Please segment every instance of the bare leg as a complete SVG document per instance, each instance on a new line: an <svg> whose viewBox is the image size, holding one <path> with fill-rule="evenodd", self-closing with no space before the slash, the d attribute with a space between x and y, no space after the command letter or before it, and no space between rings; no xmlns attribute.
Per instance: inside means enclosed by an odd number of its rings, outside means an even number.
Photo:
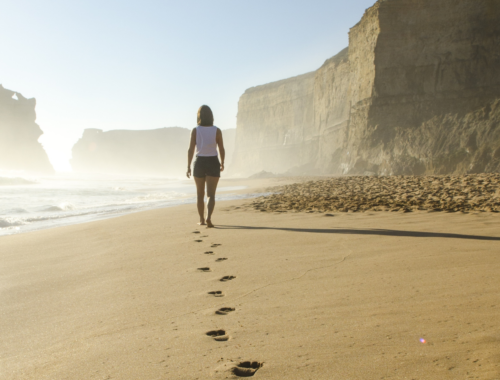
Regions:
<svg viewBox="0 0 500 380"><path fill-rule="evenodd" d="M202 225L206 225L205 221L204 212L204 208L205 186L205 178L195 177L194 178L197 189L197 206L200 219L200 221L198 224Z"/></svg>
<svg viewBox="0 0 500 380"><path fill-rule="evenodd" d="M215 195L217 187L219 181L219 177L206 176L206 180L207 190L207 195L208 201L207 206L208 212L206 221L209 228L214 227L213 223L211 221L211 217L214 210L215 204Z"/></svg>

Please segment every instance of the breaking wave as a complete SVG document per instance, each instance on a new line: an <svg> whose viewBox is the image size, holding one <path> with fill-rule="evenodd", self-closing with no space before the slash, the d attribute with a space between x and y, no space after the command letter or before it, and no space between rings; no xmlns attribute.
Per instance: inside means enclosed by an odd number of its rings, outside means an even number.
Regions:
<svg viewBox="0 0 500 380"><path fill-rule="evenodd" d="M100 219L113 217L134 212L196 202L196 196L195 186L191 181L183 180L173 180L112 178L108 179L96 178L82 178L62 175L58 176L37 178L37 182L29 181L23 178L0 177L3 184L16 184L20 186L0 186L0 236L91 221ZM226 188L226 195L217 196L221 200L235 195L227 193L239 188ZM21 185L36 184L28 186Z"/></svg>
<svg viewBox="0 0 500 380"><path fill-rule="evenodd" d="M75 207L73 204L69 203L61 203L60 205L56 206L43 206L46 207L42 209L42 211L47 212L69 211L75 209Z"/></svg>
<svg viewBox="0 0 500 380"><path fill-rule="evenodd" d="M0 216L0 228L4 228L20 226L25 224L27 224L20 219L7 217L5 218L1 218Z"/></svg>

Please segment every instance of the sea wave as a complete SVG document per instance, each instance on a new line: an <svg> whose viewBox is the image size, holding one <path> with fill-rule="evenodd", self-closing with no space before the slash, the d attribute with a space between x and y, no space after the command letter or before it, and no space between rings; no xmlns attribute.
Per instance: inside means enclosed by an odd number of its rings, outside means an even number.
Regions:
<svg viewBox="0 0 500 380"><path fill-rule="evenodd" d="M29 212L26 209L22 208L12 208L14 209L9 209L4 213L7 214L24 214Z"/></svg>
<svg viewBox="0 0 500 380"><path fill-rule="evenodd" d="M27 185L36 184L37 182L18 177L0 177L0 186L10 186L23 185Z"/></svg>
<svg viewBox="0 0 500 380"><path fill-rule="evenodd" d="M110 213L108 209L107 213L106 211L89 210L89 211L78 212L61 214L49 214L45 216L41 215L24 217L0 217L0 228L4 228L34 224L42 222L63 220L67 219L83 217L90 216L98 216L104 214Z"/></svg>
<svg viewBox="0 0 500 380"><path fill-rule="evenodd" d="M34 178L32 182L28 182L32 178L16 173L0 173L0 178L6 184L8 178L10 184L16 183L20 184L33 183L37 185L0 186L0 236L97 220L140 211L195 202L196 198L193 185L182 180L143 180L125 179L121 180L113 179L84 179L59 177L51 178ZM216 199L235 196L227 193ZM229 187L220 189L225 191L238 189ZM16 176L20 181L12 181Z"/></svg>
<svg viewBox="0 0 500 380"><path fill-rule="evenodd" d="M19 226L24 225L27 223L21 219L17 218L8 217L2 218L0 216L0 228L6 228Z"/></svg>
<svg viewBox="0 0 500 380"><path fill-rule="evenodd" d="M75 208L75 206L73 204L69 203L61 203L60 205L56 206L43 206L42 210L40 211L49 212L69 211L76 209Z"/></svg>

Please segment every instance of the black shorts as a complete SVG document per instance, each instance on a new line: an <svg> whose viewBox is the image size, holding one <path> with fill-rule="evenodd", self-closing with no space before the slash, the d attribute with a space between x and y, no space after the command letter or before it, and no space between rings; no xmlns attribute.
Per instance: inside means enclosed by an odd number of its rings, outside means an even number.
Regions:
<svg viewBox="0 0 500 380"><path fill-rule="evenodd" d="M199 178L203 178L207 176L220 177L220 164L218 156L197 156L194 165L193 175Z"/></svg>

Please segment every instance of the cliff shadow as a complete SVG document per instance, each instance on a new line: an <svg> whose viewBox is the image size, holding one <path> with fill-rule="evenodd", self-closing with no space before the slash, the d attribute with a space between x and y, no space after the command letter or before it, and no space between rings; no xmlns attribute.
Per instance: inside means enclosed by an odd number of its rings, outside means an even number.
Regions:
<svg viewBox="0 0 500 380"><path fill-rule="evenodd" d="M450 233L411 231L380 229L344 229L340 228L324 229L292 228L264 227L230 225L219 225L215 228L222 229L237 229L260 230L275 230L292 232L313 233L339 234L362 235L375 235L382 236L405 237L432 238L441 238L464 239L474 240L495 241L500 241L500 237L496 237L475 235L458 234Z"/></svg>

